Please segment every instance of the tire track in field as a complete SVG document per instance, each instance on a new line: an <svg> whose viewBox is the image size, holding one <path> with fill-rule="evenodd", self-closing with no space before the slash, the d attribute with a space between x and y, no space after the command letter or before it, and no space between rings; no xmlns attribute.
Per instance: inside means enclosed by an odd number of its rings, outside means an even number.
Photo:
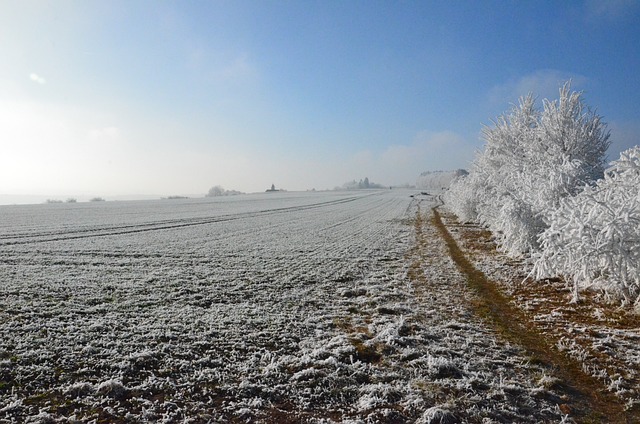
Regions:
<svg viewBox="0 0 640 424"><path fill-rule="evenodd" d="M478 294L478 299L472 305L476 313L491 323L501 335L508 340L521 346L532 356L532 360L545 366L562 381L556 389L567 397L567 403L558 407L564 409L578 422L598 422L621 423L633 422L633 418L626 416L623 407L615 397L606 390L599 381L584 372L579 363L559 351L535 329L520 310L510 304L507 298L494 283L475 267L464 255L442 221L436 205L432 210L432 225L437 229L447 246L449 254L461 272L465 275L468 285Z"/></svg>
<svg viewBox="0 0 640 424"><path fill-rule="evenodd" d="M373 222L364 221L360 215L356 215L343 220L325 228L322 231L329 230L333 232L339 232L339 228L349 228L344 233L348 234L347 238L342 238L337 249L337 257L350 257L355 255L350 253L348 249L340 251L345 246L350 246L350 250L358 246L359 255L361 256L364 248L364 255L368 256L377 251L384 250L388 247L381 243L382 236L387 230L388 225L390 225L391 213L395 209L389 206L397 200L391 199L387 200L374 206L376 213L372 215L369 210L367 213L372 216L376 216L376 223L382 223L389 222L385 225L377 225ZM376 230L371 231L372 225ZM382 214L377 212L382 210Z"/></svg>
<svg viewBox="0 0 640 424"><path fill-rule="evenodd" d="M157 264L182 260L185 248L191 252L190 263L204 265L214 265L220 260L212 256L210 252L224 251L232 239L234 244L241 240L253 240L239 245L239 251L247 261L247 265L264 262L266 257L273 259L290 257L290 244L299 245L299 268L306 269L305 264L317 261L318 251L327 252L320 255L345 261L380 250L381 229L375 234L367 234L378 226L370 224L375 221L385 221L386 207L394 203L375 194L336 201L314 203L317 207L311 208L291 207L266 217L257 213L247 214L242 219L218 220L219 225L205 229L191 230L194 236L192 246L197 246L196 250L191 251L192 247L184 245L176 249L180 254L173 253L166 247L175 239L184 238L183 228L177 227L162 235L161 239L151 238L144 243L163 244L162 249L149 252L141 246L133 247L127 243L125 247L118 245L96 250L94 246L74 245L64 250L57 249L53 254L40 253L32 256L31 244L23 244L23 249L30 249L23 252L5 247L7 254L3 255L0 248L0 262L7 267L27 263L31 266L46 266L50 265L65 266L143 266L153 263ZM264 245L263 240L270 239L270 234L276 234L283 239L277 249ZM90 239L86 237L65 237L61 242L73 242ZM344 249L345 242L352 247L359 246L357 253ZM332 224L319 226L315 229L312 223L325 221ZM357 200L345 209L345 200ZM323 240L309 244L305 240ZM364 216L376 216L374 220ZM296 235L307 233L301 238ZM363 234L368 236L362 239Z"/></svg>
<svg viewBox="0 0 640 424"><path fill-rule="evenodd" d="M114 236L154 231L178 229L182 228L257 217L322 208L351 202L378 194L374 193L367 196L358 196L318 203L270 209L254 212L219 216L212 218L198 218L158 221L144 224L114 226L81 230L75 229L71 231L7 235L3 236L0 246L8 246L51 242L71 240L85 238Z"/></svg>

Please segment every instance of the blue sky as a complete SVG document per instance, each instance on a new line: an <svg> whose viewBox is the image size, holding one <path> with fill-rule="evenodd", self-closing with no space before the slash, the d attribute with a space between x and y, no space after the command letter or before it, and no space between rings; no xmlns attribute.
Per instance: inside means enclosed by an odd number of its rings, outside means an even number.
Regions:
<svg viewBox="0 0 640 424"><path fill-rule="evenodd" d="M272 184L289 190L326 189L363 177L385 184L414 183L420 171L465 168L482 145L479 136L482 127L531 90L541 98L556 98L559 85L571 77L575 89L584 91L586 103L604 117L612 132L611 160L624 149L637 144L640 136L640 1L204 1L3 1L0 5L0 194L84 195L185 194L205 193L213 184L244 191L262 191Z"/></svg>

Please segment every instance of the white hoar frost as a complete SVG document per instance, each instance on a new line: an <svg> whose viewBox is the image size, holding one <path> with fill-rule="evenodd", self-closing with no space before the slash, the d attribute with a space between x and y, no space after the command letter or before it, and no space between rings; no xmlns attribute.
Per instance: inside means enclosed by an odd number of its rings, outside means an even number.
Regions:
<svg viewBox="0 0 640 424"><path fill-rule="evenodd" d="M125 422L344 422L524 422L561 421L553 388L540 388L544 370L527 362L523 352L500 341L465 305L470 294L435 231L426 223L422 229L426 242L416 251L413 222L419 201L424 214L431 205L426 198L410 197L411 190L314 193L272 193L252 196L149 202L109 202L5 207L0 238L0 422L22 422L30 420Z"/></svg>

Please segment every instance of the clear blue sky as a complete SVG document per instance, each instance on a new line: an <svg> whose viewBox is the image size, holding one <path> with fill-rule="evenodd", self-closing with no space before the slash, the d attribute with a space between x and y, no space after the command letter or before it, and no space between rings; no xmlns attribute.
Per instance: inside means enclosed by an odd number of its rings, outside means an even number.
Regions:
<svg viewBox="0 0 640 424"><path fill-rule="evenodd" d="M554 99L562 82L572 77L574 88L585 92L586 103L603 115L612 132L611 159L640 140L640 1L182 1L0 1L0 7L0 194L90 195L143 194L167 195L205 193L213 184L244 191L262 191L272 184L289 190L326 189L363 177L385 184L413 183L422 170L465 168L481 144L480 129L529 91Z"/></svg>

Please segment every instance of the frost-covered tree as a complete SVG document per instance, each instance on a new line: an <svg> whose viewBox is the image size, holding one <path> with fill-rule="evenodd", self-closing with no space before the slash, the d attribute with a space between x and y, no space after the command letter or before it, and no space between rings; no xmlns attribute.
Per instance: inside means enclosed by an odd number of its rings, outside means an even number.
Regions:
<svg viewBox="0 0 640 424"><path fill-rule="evenodd" d="M538 279L558 275L564 276L573 282L575 300L580 289L591 287L601 288L628 303L635 303L636 308L640 308L640 147L637 146L622 153L619 159L612 164L595 186L587 186L576 196L564 198L557 209L551 214L549 227L539 236L543 251L536 256L534 274Z"/></svg>
<svg viewBox="0 0 640 424"><path fill-rule="evenodd" d="M225 190L222 186L218 185L211 187L206 195L206 197L212 197L227 196L243 194L242 192L234 190Z"/></svg>
<svg viewBox="0 0 640 424"><path fill-rule="evenodd" d="M341 188L335 188L338 189L354 190L361 189L377 189L386 187L378 183L372 182L366 176L364 180L358 180L360 181L353 180L343 184Z"/></svg>
<svg viewBox="0 0 640 424"><path fill-rule="evenodd" d="M544 100L544 109L540 118L539 128L540 132L540 146L548 157L561 157L555 163L566 162L572 163L578 160L580 169L579 178L591 181L601 178L606 159L606 152L609 146L609 133L601 117L584 105L581 92L571 92L569 81L560 90L560 98L554 101Z"/></svg>
<svg viewBox="0 0 640 424"><path fill-rule="evenodd" d="M554 101L544 100L542 110L536 107L536 101L532 94L522 98L509 112L498 117L491 126L483 127L484 150L479 153L474 162L469 177L457 181L452 187L451 193L445 197L453 211L459 211L467 218L474 218L486 225L494 232L502 249L512 256L539 250L538 235L548 227L550 215L559 205L561 199L574 194L580 188L602 175L606 151L609 145L609 134L599 116L583 104L582 92L571 92L570 83L566 83L560 90L560 98ZM466 183L472 183L473 188L460 186Z"/></svg>
<svg viewBox="0 0 640 424"><path fill-rule="evenodd" d="M206 196L209 197L214 197L223 196L225 192L224 188L221 185L217 185L210 188Z"/></svg>
<svg viewBox="0 0 640 424"><path fill-rule="evenodd" d="M453 171L426 171L421 173L417 179L416 184L416 188L423 189L435 189L439 190L448 188L455 179L469 173L463 169L458 169Z"/></svg>

